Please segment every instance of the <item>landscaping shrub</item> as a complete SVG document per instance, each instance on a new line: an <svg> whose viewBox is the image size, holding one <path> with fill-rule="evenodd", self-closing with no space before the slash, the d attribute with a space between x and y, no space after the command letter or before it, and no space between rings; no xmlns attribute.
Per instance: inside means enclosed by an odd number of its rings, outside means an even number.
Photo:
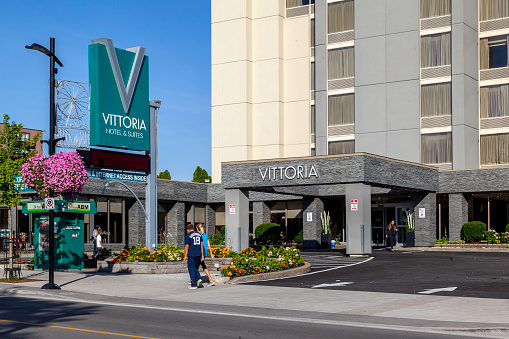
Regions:
<svg viewBox="0 0 509 339"><path fill-rule="evenodd" d="M508 232L509 232L509 224L507 224L505 228L505 231Z"/></svg>
<svg viewBox="0 0 509 339"><path fill-rule="evenodd" d="M505 232L500 233L500 242L505 243L509 243L509 231L505 231Z"/></svg>
<svg viewBox="0 0 509 339"><path fill-rule="evenodd" d="M225 236L221 234L215 234L209 239L212 246L213 245L221 245L225 243Z"/></svg>
<svg viewBox="0 0 509 339"><path fill-rule="evenodd" d="M274 244L278 241L280 233L280 225L273 223L264 223L266 224L261 224L256 227L255 232L255 237L257 244Z"/></svg>
<svg viewBox="0 0 509 339"><path fill-rule="evenodd" d="M494 230L488 230L484 232L484 234L488 243L493 244L500 243L500 237L498 233Z"/></svg>
<svg viewBox="0 0 509 339"><path fill-rule="evenodd" d="M120 253L117 258L117 261L140 262L158 262L179 261L183 261L183 253L175 247L171 246L160 246L152 252L146 248L141 248L135 247L122 249Z"/></svg>
<svg viewBox="0 0 509 339"><path fill-rule="evenodd" d="M300 244L298 243L303 243L303 232L302 230L294 237L293 242L293 243Z"/></svg>
<svg viewBox="0 0 509 339"><path fill-rule="evenodd" d="M211 249L214 256L220 258L225 258L236 257L237 255L237 253L233 251L228 248L221 248L215 247L217 248L212 247Z"/></svg>
<svg viewBox="0 0 509 339"><path fill-rule="evenodd" d="M462 226L461 233L461 238L467 242L475 241L479 241L483 239L484 239L484 234L487 229L487 225L485 223L478 221L474 221L466 223Z"/></svg>
<svg viewBox="0 0 509 339"><path fill-rule="evenodd" d="M271 246L268 248L263 247L257 254L256 252L256 257L252 257L248 258L244 256L238 256L233 259L233 264L224 268L221 272L223 276L233 277L236 276L243 276L249 274L254 274L275 271L279 271L303 265L305 263L303 259L300 255L300 251L294 247L275 247ZM248 248L249 249L244 250L247 255L253 255L253 250Z"/></svg>

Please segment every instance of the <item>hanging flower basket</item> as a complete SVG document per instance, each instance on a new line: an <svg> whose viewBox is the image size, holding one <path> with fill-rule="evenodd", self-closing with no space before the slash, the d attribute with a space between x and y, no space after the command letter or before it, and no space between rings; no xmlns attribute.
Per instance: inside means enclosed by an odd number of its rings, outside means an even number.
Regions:
<svg viewBox="0 0 509 339"><path fill-rule="evenodd" d="M52 156L48 157L39 154L29 159L22 167L22 175L27 187L36 191L39 195L39 197L44 198L49 196L50 191L61 194L71 200L77 198L83 189L84 186L89 177L84 165L83 158L76 152L60 152Z"/></svg>

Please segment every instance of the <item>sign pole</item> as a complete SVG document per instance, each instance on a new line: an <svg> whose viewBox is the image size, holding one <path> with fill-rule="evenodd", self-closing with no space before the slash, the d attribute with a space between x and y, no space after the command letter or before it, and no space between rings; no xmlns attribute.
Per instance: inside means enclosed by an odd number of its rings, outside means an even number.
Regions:
<svg viewBox="0 0 509 339"><path fill-rule="evenodd" d="M152 101L149 103L150 111L150 152L146 152L150 154L150 171L148 176L145 195L146 203L146 209L148 216L146 220L146 248L153 251L157 246L157 178L157 113L161 105L159 101Z"/></svg>
<svg viewBox="0 0 509 339"><path fill-rule="evenodd" d="M55 154L55 137L54 139L56 122L55 115L55 42L55 38L50 38L50 53L51 51L50 61L50 129L48 145L49 145L49 155L51 156ZM60 289L60 287L54 283L54 214L54 210L50 208L49 213L49 282L42 287L44 289ZM54 192L50 191L48 196L53 197Z"/></svg>

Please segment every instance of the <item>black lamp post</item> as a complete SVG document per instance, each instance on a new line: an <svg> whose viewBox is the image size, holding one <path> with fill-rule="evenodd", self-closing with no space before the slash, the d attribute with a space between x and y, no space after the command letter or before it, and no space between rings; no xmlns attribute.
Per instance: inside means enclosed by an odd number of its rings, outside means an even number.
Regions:
<svg viewBox="0 0 509 339"><path fill-rule="evenodd" d="M55 104L55 76L58 72L58 70L55 66L55 61L61 68L63 65L55 54L55 38L50 38L50 50L38 44L34 43L29 46L25 46L25 48L38 51L50 57L50 77L49 81L50 87L50 127L49 140L45 140L49 147L49 154L50 156L55 154L55 150L56 144L60 139L55 140L55 127L56 123ZM49 282L42 287L44 289L60 289L60 287L54 283L54 210L49 210ZM50 198L54 193L50 190Z"/></svg>

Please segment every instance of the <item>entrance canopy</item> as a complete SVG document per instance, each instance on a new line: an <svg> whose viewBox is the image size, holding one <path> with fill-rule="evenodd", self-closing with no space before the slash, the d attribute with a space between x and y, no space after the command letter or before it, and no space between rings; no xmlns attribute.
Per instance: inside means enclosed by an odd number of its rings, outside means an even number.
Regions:
<svg viewBox="0 0 509 339"><path fill-rule="evenodd" d="M434 242L436 217L435 212L436 193L439 186L439 172L437 168L363 153L354 154L281 159L262 161L229 162L222 164L222 184L225 189L226 221L227 245L239 251L248 246L249 191L253 191L303 196L303 222L304 246L315 247L320 244L321 225L319 216L323 211L323 197L344 196L346 204L347 244L347 254L362 254L371 253L371 198L372 188L381 191L396 191L411 192L414 200L414 206L428 211L423 218L416 220L416 242L423 245ZM355 209L352 205L351 201L355 201Z"/></svg>

